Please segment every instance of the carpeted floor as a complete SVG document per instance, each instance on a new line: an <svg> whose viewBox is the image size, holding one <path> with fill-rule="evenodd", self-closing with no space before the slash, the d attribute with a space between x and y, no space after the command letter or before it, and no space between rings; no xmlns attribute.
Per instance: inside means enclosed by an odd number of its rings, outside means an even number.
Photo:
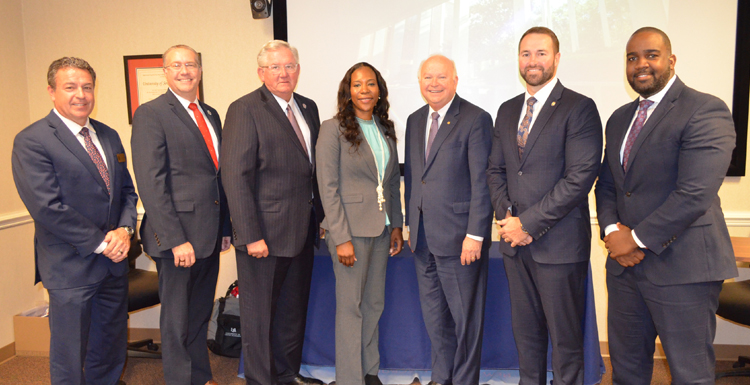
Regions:
<svg viewBox="0 0 750 385"><path fill-rule="evenodd" d="M34 385L49 384L49 366L48 357L13 357L0 365L0 384L25 384ZM123 379L128 385L159 385L164 384L161 360L146 358L129 358ZM237 385L244 384L244 381L236 376L239 360L211 354L211 362L214 378L220 385ZM665 385L670 384L670 377L667 365L665 360L656 360L652 384ZM750 377L733 377L717 380L716 385L750 385ZM609 360L606 356L604 360L607 369L601 385L611 385L611 369ZM730 369L733 362L720 361L717 365L717 370Z"/></svg>

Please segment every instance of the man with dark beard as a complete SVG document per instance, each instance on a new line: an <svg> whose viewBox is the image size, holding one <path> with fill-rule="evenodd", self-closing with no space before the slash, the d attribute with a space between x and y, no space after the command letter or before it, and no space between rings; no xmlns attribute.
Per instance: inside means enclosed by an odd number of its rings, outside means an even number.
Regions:
<svg viewBox="0 0 750 385"><path fill-rule="evenodd" d="M589 208L587 197L598 173L602 150L602 125L596 106L593 100L564 87L555 76L560 57L558 40L554 32L544 27L534 27L525 32L519 43L519 70L526 83L526 92L502 104L498 110L487 173L492 201L499 227L500 247L509 284L513 331L518 352L521 384L547 384L547 357L548 333L552 342L552 364L555 384L584 384L582 320L584 316L586 283L589 267L591 232Z"/></svg>
<svg viewBox="0 0 750 385"><path fill-rule="evenodd" d="M712 344L716 327L715 314L723 280L738 276L730 239L718 195L736 141L732 117L724 101L689 88L674 73L676 58L672 53L669 38L659 29L645 26L632 34L626 48L626 78L640 97L616 110L607 122L605 156L596 188L597 212L602 235L609 253L606 266L609 302L608 319L609 348L613 370L613 384L651 384L655 338L659 336L670 366L673 384L713 384L715 358Z"/></svg>

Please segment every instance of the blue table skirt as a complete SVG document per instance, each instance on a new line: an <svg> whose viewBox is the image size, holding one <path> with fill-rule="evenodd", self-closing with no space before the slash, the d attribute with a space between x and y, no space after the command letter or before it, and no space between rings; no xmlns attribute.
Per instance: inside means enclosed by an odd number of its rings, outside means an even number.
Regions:
<svg viewBox="0 0 750 385"><path fill-rule="evenodd" d="M400 370L412 372L430 370L430 343L421 313L416 275L412 252L407 247L396 257L389 258L387 270L385 308L380 323L379 347L381 356L381 370ZM302 360L303 365L315 367L333 367L335 363L335 281L330 253L323 247L316 251ZM508 284L498 246L494 244L490 252L488 287L487 293L481 368L485 370L518 370L518 359L511 324ZM586 312L584 323L584 347L585 385L600 383L605 368L600 352L590 267L587 287ZM551 346L548 355L548 370L551 370ZM240 361L240 373L244 373Z"/></svg>

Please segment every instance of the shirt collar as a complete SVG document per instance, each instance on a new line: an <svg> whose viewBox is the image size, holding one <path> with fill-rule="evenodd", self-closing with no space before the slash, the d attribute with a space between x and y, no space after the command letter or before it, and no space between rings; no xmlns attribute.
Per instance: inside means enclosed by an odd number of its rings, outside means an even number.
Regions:
<svg viewBox="0 0 750 385"><path fill-rule="evenodd" d="M186 109L188 109L189 104L194 103L197 105L199 105L197 98L197 97L192 101L190 101L182 97L169 88L169 90L177 99L183 106Z"/></svg>
<svg viewBox="0 0 750 385"><path fill-rule="evenodd" d="M284 112L285 114L286 112L286 107L291 105L293 110L294 108L295 102L293 93L292 96L288 102L282 98L272 93L273 96Z"/></svg>
<svg viewBox="0 0 750 385"><path fill-rule="evenodd" d="M652 106L659 104L665 95L671 87L675 81L677 77L676 73L668 82L664 88L655 94L648 98L644 98L641 96L639 96L639 102L645 100L649 100L654 102Z"/></svg>
<svg viewBox="0 0 750 385"><path fill-rule="evenodd" d="M78 135L83 127L87 127L91 133L97 134L95 129L94 129L92 123L91 125L90 120L88 117L84 126L82 126L75 122L63 116L54 107L53 109L54 112L71 131L74 135Z"/></svg>
<svg viewBox="0 0 750 385"><path fill-rule="evenodd" d="M533 96L536 100L536 105L543 106L550 95L552 91L557 84L558 80L555 75L549 82L533 95L531 95L527 90L525 93L525 97L524 102L528 101L529 98Z"/></svg>
<svg viewBox="0 0 750 385"><path fill-rule="evenodd" d="M429 107L429 112L428 117L432 115L433 112L438 112L440 118L444 118L447 113L448 108L449 109L453 102L456 96L456 94L454 94L454 95L450 101L438 111L433 110L432 107Z"/></svg>

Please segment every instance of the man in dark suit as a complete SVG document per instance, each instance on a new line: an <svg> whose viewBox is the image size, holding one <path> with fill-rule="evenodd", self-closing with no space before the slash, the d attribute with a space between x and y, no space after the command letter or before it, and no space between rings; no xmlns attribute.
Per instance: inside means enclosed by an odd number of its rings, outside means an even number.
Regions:
<svg viewBox="0 0 750 385"><path fill-rule="evenodd" d="M164 72L169 86L167 92L154 100L139 106L134 115L131 142L135 177L145 210L140 232L144 250L155 260L159 277L159 294L161 302L160 330L163 353L164 376L167 384L214 384L206 344L208 322L211 314L219 268L219 253L230 248L231 226L226 199L221 182L219 166L219 151L221 139L221 123L217 111L198 100L197 93L202 73L200 56L189 46L179 45L170 48L163 55Z"/></svg>
<svg viewBox="0 0 750 385"><path fill-rule="evenodd" d="M125 154L118 134L108 126L89 118L94 106L95 71L87 62L79 58L65 57L52 62L48 72L48 91L55 108L44 118L24 129L15 138L12 157L13 175L19 194L35 223L36 282L42 281L49 294L50 356L51 384L117 384L125 363L127 340L127 254L136 221L136 206L137 198L127 166Z"/></svg>
<svg viewBox="0 0 750 385"><path fill-rule="evenodd" d="M430 384L478 384L479 377L489 249L491 242L491 205L485 172L491 145L491 115L455 94L458 80L454 62L440 54L424 60L420 68L419 77L421 93L427 104L410 115L407 121L405 144L405 183L406 223L410 231L409 245L414 252L423 318L432 344L432 375Z"/></svg>
<svg viewBox="0 0 750 385"><path fill-rule="evenodd" d="M317 106L313 101L294 92L300 72L297 50L285 42L276 40L266 43L258 55L258 75L265 85L231 103L227 114L222 153L223 182L226 192L233 224L240 292L240 308L245 377L248 384L322 384L322 382L299 375L313 262L313 245L319 242L319 224L323 217L315 175L315 146L320 123Z"/></svg>
<svg viewBox="0 0 750 385"><path fill-rule="evenodd" d="M583 323L590 252L591 232L588 196L598 173L602 150L602 129L600 117L593 100L564 87L555 76L560 59L559 42L553 31L544 27L534 27L525 32L519 43L519 70L526 84L526 92L502 104L498 110L487 174L492 200L499 226L498 234L510 292L512 324L519 360L521 384L545 384L547 377L547 359L548 333L552 341L552 364L555 384L583 384Z"/></svg>
<svg viewBox="0 0 750 385"><path fill-rule="evenodd" d="M656 339L659 335L666 354L674 384L713 384L715 358L712 344L715 335L718 298L723 280L738 276L733 251L718 195L735 145L735 133L731 114L722 100L687 87L674 73L676 58L672 53L669 39L663 31L651 27L645 27L636 31L627 43L626 58L626 78L640 98L617 109L607 122L605 155L596 188L597 211L603 238L610 257L606 264L609 301L608 332L614 384L650 384Z"/></svg>

